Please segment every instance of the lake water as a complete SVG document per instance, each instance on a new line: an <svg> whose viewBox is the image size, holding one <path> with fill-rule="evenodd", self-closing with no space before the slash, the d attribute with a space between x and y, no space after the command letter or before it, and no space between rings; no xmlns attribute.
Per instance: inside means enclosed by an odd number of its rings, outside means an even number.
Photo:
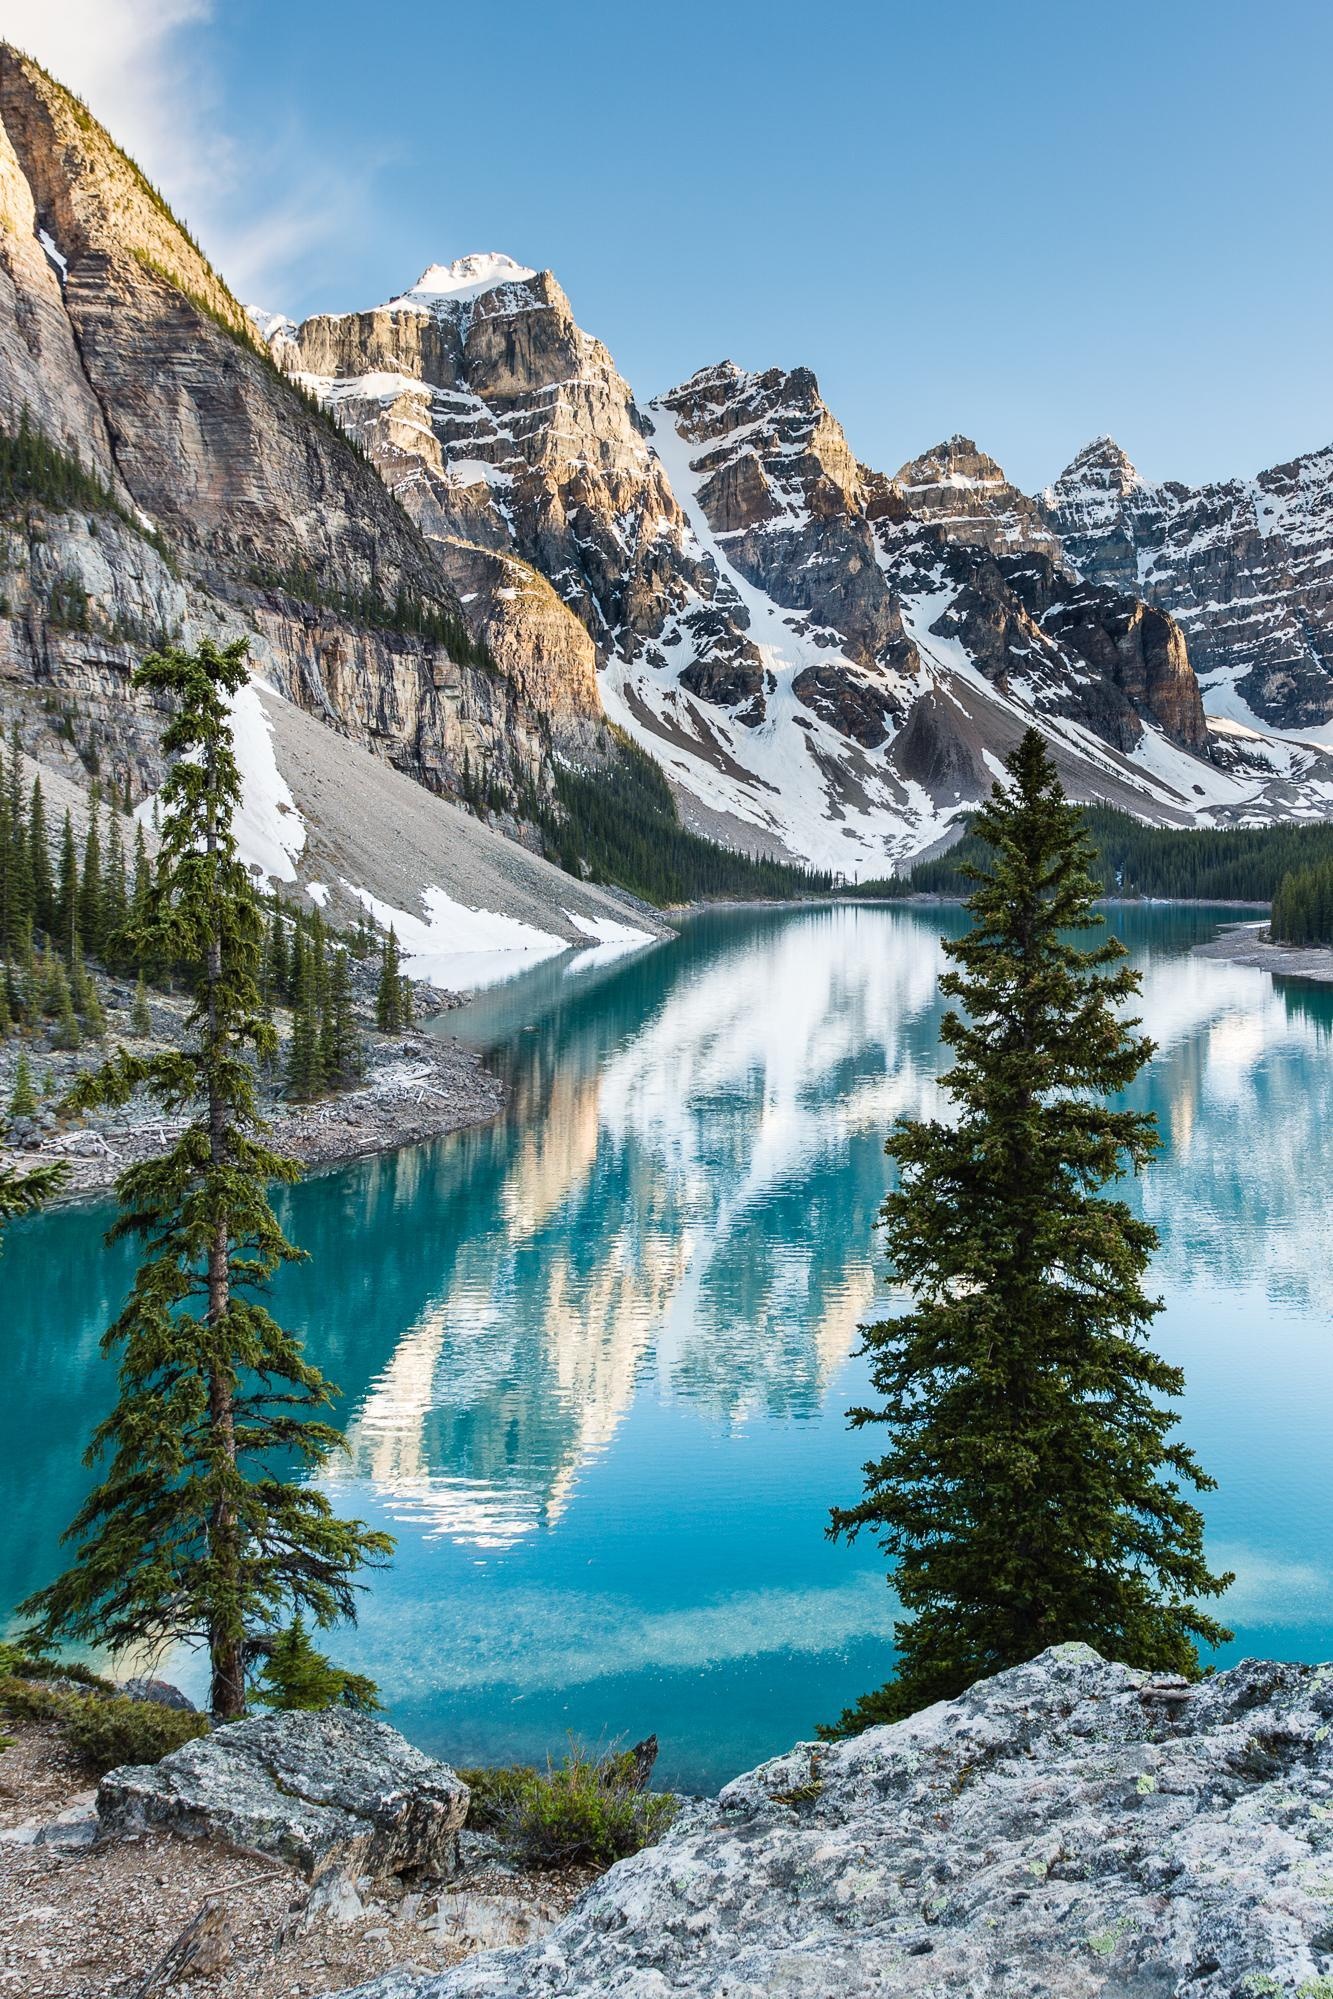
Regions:
<svg viewBox="0 0 1333 1999"><path fill-rule="evenodd" d="M863 1449L842 1416L865 1388L856 1327L886 1302L873 1228L889 1170L882 1143L894 1115L936 1108L941 938L965 920L954 910L845 907L703 916L675 942L615 963L598 951L546 966L449 1021L490 1052L512 1087L509 1114L495 1126L323 1175L283 1196L285 1223L313 1258L277 1286L278 1307L343 1391L350 1455L331 1481L339 1507L395 1531L395 1565L372 1579L357 1632L335 1635L335 1656L377 1677L394 1721L421 1744L463 1763L559 1752L569 1729L592 1739L660 1733L664 1780L707 1788L802 1735L888 1675L893 1602L875 1546L826 1540L827 1507L856 1497ZM1239 1634L1223 1661L1254 1652L1309 1659L1333 1655L1332 1420L1333 992L1189 954L1228 913L1154 907L1112 913L1144 973L1143 1015L1160 1049L1133 1096L1158 1114L1165 1149L1133 1194L1163 1236L1154 1282L1167 1302L1153 1337L1188 1373L1181 1428L1221 1487L1205 1501L1212 1561L1239 1574L1224 1613ZM0 1605L49 1578L87 1478L79 1455L113 1388L97 1339L124 1294L131 1256L101 1247L109 1206L64 1209L8 1231L0 1278Z"/></svg>

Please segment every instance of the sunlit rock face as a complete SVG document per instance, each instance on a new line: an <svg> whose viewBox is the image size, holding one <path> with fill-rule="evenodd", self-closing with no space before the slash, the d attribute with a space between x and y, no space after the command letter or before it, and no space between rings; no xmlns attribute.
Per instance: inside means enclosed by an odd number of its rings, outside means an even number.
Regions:
<svg viewBox="0 0 1333 1999"><path fill-rule="evenodd" d="M1043 496L1046 518L1063 543L1070 564L1082 577L1137 594L1172 614L1187 636L1191 658L1215 712L1283 729L1320 726L1333 719L1333 447L1314 451L1254 476L1199 486L1144 480L1115 441L1102 437L1084 448Z"/></svg>
<svg viewBox="0 0 1333 1999"><path fill-rule="evenodd" d="M275 368L249 317L139 172L83 107L25 56L0 47L0 423L12 431L23 417L107 484L120 514L85 515L30 508L0 549L0 665L18 681L41 682L74 713L79 746L107 771L148 786L161 776L154 713L129 696L129 672L148 647L176 637L248 637L256 665L286 694L437 788L456 787L465 747L510 775L537 779L553 735L586 750L601 727L589 649L553 663L549 626L564 616L544 581L527 575L522 590L479 556L446 566L339 430ZM498 674L452 658L448 644L389 627L400 604L456 615L492 640ZM83 607L75 619L54 609L74 591ZM460 596L486 600L470 620Z"/></svg>
<svg viewBox="0 0 1333 1999"><path fill-rule="evenodd" d="M1062 542L1043 515L1040 505L1011 484L998 463L968 438L956 435L901 466L893 483L910 515L939 527L953 540L987 548L994 554L1041 554L1058 563Z"/></svg>
<svg viewBox="0 0 1333 1999"><path fill-rule="evenodd" d="M613 1993L632 1999L849 1995L986 1994L988 1999L1233 1999L1241 1993L1323 1991L1333 1967L1327 1912L1328 1819L1333 1810L1333 1678L1326 1669L1253 1660L1197 1686L1107 1663L1084 1645L1064 1645L905 1721L832 1746L806 1743L729 1784L714 1804L688 1810L659 1845L613 1868L538 1947L483 1956L439 1976L399 1970L359 1988L359 1999L516 1999Z"/></svg>

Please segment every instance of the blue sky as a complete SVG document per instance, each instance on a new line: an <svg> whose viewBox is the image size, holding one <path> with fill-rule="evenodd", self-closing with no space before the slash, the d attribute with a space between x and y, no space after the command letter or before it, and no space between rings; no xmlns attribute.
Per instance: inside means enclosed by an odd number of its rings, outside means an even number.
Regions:
<svg viewBox="0 0 1333 1999"><path fill-rule="evenodd" d="M557 272L583 325L601 337L643 397L726 355L747 366L809 364L860 456L886 471L951 431L972 433L1026 487L1044 483L1090 435L1111 431L1149 476L1195 479L1249 472L1333 439L1330 81L1333 76L1333 8L1307 0L1117 0L1117 5L845 0L608 5L605 0L368 6L356 0L0 0L0 27L77 87L160 183L244 298L293 313L375 304L409 285L426 263L491 248Z"/></svg>

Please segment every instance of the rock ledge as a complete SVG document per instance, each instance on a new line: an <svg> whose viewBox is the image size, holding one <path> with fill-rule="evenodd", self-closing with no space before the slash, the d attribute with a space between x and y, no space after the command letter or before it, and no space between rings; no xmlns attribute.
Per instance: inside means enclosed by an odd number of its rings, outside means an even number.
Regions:
<svg viewBox="0 0 1333 1999"><path fill-rule="evenodd" d="M216 1837L236 1846L282 1857L311 1877L336 1871L372 1881L442 1879L455 1872L459 1836L470 1793L449 1767L424 1755L387 1725L346 1709L315 1712L274 1713L221 1727L150 1766L124 1766L103 1777L96 1802L103 1834L159 1829L187 1837Z"/></svg>
<svg viewBox="0 0 1333 1999"><path fill-rule="evenodd" d="M681 1820L658 1846L613 1868L542 1943L486 1954L439 1976L399 1969L358 1989L358 1999L546 1999L551 1995L615 1995L615 1999L828 1999L878 1995L945 1999L1329 1999L1333 1992L1333 1669L1251 1661L1195 1686L1110 1664L1082 1645L1065 1645L894 1726L833 1746L805 1744L731 1783L714 1804Z"/></svg>

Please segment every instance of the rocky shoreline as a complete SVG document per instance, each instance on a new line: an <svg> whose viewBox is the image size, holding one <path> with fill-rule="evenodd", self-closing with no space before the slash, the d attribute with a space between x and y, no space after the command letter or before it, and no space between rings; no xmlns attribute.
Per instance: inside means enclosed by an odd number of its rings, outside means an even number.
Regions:
<svg viewBox="0 0 1333 1999"><path fill-rule="evenodd" d="M271 1138L276 1149L297 1159L309 1170L322 1170L363 1156L422 1143L494 1118L504 1106L504 1084L484 1068L477 1054L452 1041L417 1033L400 1037L379 1056L362 1087L314 1103L287 1107L272 1119ZM104 1195L127 1165L164 1151L182 1125L162 1118L151 1105L143 1104L54 1134L23 1150L0 1148L0 1161L22 1168L55 1160L65 1160L70 1171L60 1199L65 1202Z"/></svg>
<svg viewBox="0 0 1333 1999"><path fill-rule="evenodd" d="M421 1143L494 1118L504 1106L505 1088L475 1051L428 1027L383 1036L367 1028L363 1037L365 1073L360 1085L308 1103L289 1103L280 1092L280 1074L261 1082L261 1102L275 1148L299 1160L309 1170L322 1170L359 1157ZM71 1120L60 1112L60 1099L79 1073L96 1066L121 1040L148 1053L154 1046L181 1045L188 1002L179 996L149 993L152 1037L135 1043L127 1033L131 988L97 973L96 980L110 1023L106 1041L68 1054L14 1037L0 1045L0 1107L10 1101L20 1052L26 1047L35 1087L43 1092L35 1117L12 1122L0 1146L0 1161L22 1169L41 1163L64 1161L69 1171L59 1199L64 1202L104 1196L127 1166L165 1151L185 1122L164 1117L151 1100L139 1095L126 1106ZM422 988L418 1000L438 1015L459 1002ZM278 1027L284 1051L290 1024L284 1016Z"/></svg>
<svg viewBox="0 0 1333 1999"><path fill-rule="evenodd" d="M1297 977L1322 983L1333 983L1333 949L1315 946L1297 946L1275 943L1269 940L1266 921L1228 926L1216 937L1194 947L1192 955L1266 970L1275 975Z"/></svg>
<svg viewBox="0 0 1333 1999"><path fill-rule="evenodd" d="M1333 1806L1333 1670L1254 1659L1196 1684L1107 1662L1082 1644L1068 1644L897 1723L836 1744L804 1743L728 1784L718 1797L681 1814L659 1843L617 1864L536 1944L477 1955L438 1972L401 1965L356 1989L357 1999L694 1999L831 1999L965 1999L1326 1999L1333 1988L1329 1893Z"/></svg>

